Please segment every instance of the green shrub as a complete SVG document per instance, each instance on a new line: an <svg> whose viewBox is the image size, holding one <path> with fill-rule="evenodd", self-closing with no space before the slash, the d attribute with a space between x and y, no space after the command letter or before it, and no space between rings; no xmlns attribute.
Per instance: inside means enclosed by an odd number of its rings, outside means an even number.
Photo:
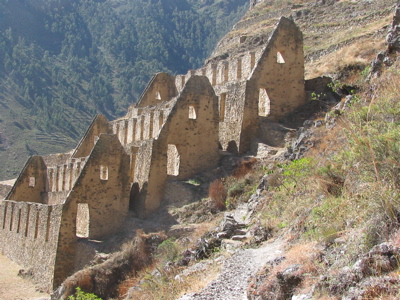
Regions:
<svg viewBox="0 0 400 300"><path fill-rule="evenodd" d="M179 257L181 250L179 246L176 242L175 238L169 238L161 243L158 247L157 250L157 257L164 262L169 262L167 261L175 262Z"/></svg>
<svg viewBox="0 0 400 300"><path fill-rule="evenodd" d="M83 291L82 291L80 287L78 287L77 286L75 295L76 296L72 295L67 298L70 300L102 300L102 298L100 298L94 294L92 293L87 293Z"/></svg>

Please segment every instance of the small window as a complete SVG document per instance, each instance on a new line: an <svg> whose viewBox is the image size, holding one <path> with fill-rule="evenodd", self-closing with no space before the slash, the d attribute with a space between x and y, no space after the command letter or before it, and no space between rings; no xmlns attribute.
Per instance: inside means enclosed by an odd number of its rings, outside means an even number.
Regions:
<svg viewBox="0 0 400 300"><path fill-rule="evenodd" d="M103 180L108 180L108 166L101 165L100 168L100 179Z"/></svg>
<svg viewBox="0 0 400 300"><path fill-rule="evenodd" d="M157 100L161 101L162 99L159 91L156 91L155 96L156 100Z"/></svg>
<svg viewBox="0 0 400 300"><path fill-rule="evenodd" d="M283 55L283 52L277 52L277 63L284 64L285 62Z"/></svg>
<svg viewBox="0 0 400 300"><path fill-rule="evenodd" d="M29 177L29 187L35 187L35 177Z"/></svg>
<svg viewBox="0 0 400 300"><path fill-rule="evenodd" d="M195 106L189 106L189 119L197 119L196 111L194 107Z"/></svg>

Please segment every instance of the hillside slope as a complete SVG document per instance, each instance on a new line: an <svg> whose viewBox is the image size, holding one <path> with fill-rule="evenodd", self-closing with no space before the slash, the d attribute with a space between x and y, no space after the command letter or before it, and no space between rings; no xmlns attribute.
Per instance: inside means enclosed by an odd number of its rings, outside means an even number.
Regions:
<svg viewBox="0 0 400 300"><path fill-rule="evenodd" d="M71 294L78 285L107 299L103 288L112 282L104 278L109 274L125 278L112 290L122 299L244 299L368 299L399 299L400 216L399 149L399 72L398 51L374 61L381 74L369 76L371 62L380 51L388 49L385 39L391 23L395 3L391 1L293 1L288 7L285 1L260 1L257 5L220 42L210 58L217 60L236 52L252 50L267 39L272 27L281 14L293 16L301 26L305 34L306 71L308 79L323 75L332 75L333 79L325 89L310 94L310 101L291 116L292 124L298 124L293 135L287 136L286 147L256 158L250 155L243 157L224 156L219 167L212 174L224 174L221 179L211 183L207 174L199 174L187 182L197 192L203 188L203 200L180 207L166 207L150 220L142 220L132 218L124 229L124 234L137 235L118 253L109 255L109 260L81 271L65 281L61 290ZM143 263L124 272L125 265L118 266L121 257ZM97 249L106 252L122 239L122 233ZM310 120L298 122L299 115L309 111ZM335 92L340 101L327 97L326 93ZM246 40L238 45L239 36ZM87 284L89 278L96 283ZM216 201L223 196L223 203Z"/></svg>
<svg viewBox="0 0 400 300"><path fill-rule="evenodd" d="M0 165L0 179L8 179L16 176L29 155L65 152L75 145L95 114L103 113L111 120L124 114L128 106L136 101L153 73L164 71L174 74L185 73L189 69L199 67L212 50L217 40L243 15L247 8L247 0L234 1L230 0L195 1L191 0L157 1L134 0L114 1L26 0L16 1L0 0Z"/></svg>

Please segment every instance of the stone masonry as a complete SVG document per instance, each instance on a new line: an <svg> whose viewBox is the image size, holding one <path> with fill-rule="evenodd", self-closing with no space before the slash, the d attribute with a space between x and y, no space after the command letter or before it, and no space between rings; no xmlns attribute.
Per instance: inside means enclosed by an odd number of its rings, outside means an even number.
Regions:
<svg viewBox="0 0 400 300"><path fill-rule="evenodd" d="M228 55L223 59L214 59L198 70L191 70L185 75L172 76L165 73L156 74L151 80L138 102L130 107L125 117L112 121L101 115L96 116L76 148L69 153L44 156L32 156L27 162L5 200L0 202L0 251L21 265L32 270L34 278L40 288L49 291L55 288L68 276L80 268L78 244L79 239L103 239L117 233L129 211L133 210L142 218L156 211L162 204L164 190L168 180L185 180L197 173L216 167L219 161L219 150L242 154L250 150L251 143L260 134L259 130L261 122L276 122L305 102L303 45L301 32L292 20L282 17L265 46L253 52L244 52L232 57Z"/></svg>

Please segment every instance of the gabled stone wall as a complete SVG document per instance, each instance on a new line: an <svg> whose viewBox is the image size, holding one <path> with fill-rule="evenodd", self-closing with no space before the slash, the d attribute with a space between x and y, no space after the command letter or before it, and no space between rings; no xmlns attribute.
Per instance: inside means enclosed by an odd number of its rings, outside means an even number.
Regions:
<svg viewBox="0 0 400 300"><path fill-rule="evenodd" d="M118 231L130 209L135 210L139 216L145 217L154 212L161 206L167 180L185 180L197 173L216 167L219 161L219 148L235 153L243 153L249 150L251 142L260 135L259 129L262 122L275 122L305 102L304 85L304 68L302 34L292 20L282 18L264 48L256 51L240 53L232 57L226 54L207 62L204 67L175 77L164 73L156 74L149 83L137 104L131 106L125 117L109 122L105 116L97 115L76 148L70 153L45 157L33 156L28 161L7 197L0 205L0 250L26 268L32 268L35 279L43 289L51 290L84 264L77 241L81 239L100 239L108 237Z"/></svg>
<svg viewBox="0 0 400 300"><path fill-rule="evenodd" d="M157 210L160 206L165 184L168 178L181 179L186 179L196 173L216 166L219 160L218 143L218 100L209 82L206 77L192 76L178 97L170 100L171 110L160 131L158 136L141 144L137 151L134 175L134 181L138 185L139 192L132 196L132 205L140 216L145 216Z"/></svg>
<svg viewBox="0 0 400 300"><path fill-rule="evenodd" d="M303 38L301 32L292 20L282 17L270 37L265 47L256 51L243 52L231 57L229 53L208 61L204 67L196 71L192 70L185 75L178 75L175 80L179 91L184 82L195 74L203 74L207 76L219 99L219 112L220 116L219 141L223 149L235 153L244 153L250 150L251 140L256 138L260 122L266 118L272 122L276 122L305 102Z"/></svg>
<svg viewBox="0 0 400 300"><path fill-rule="evenodd" d="M46 166L42 157L38 156L31 156L28 160L7 197L5 198L9 200L42 203L47 203L47 199L45 195L47 187Z"/></svg>

